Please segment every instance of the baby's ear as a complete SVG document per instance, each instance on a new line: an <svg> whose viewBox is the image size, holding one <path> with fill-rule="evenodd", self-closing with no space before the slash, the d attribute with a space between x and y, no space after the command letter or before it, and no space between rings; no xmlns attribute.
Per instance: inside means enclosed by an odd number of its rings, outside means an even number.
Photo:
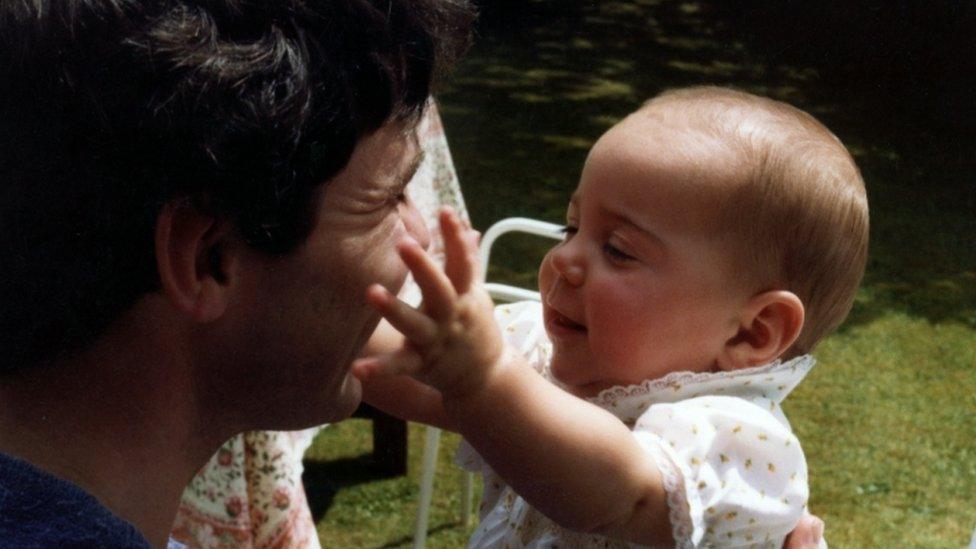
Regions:
<svg viewBox="0 0 976 549"><path fill-rule="evenodd" d="M727 341L717 362L721 370L728 371L766 364L775 360L785 353L795 341L799 335L804 323L804 308L802 302L794 293L783 290L771 290L757 295L750 299L739 316L739 332Z"/></svg>

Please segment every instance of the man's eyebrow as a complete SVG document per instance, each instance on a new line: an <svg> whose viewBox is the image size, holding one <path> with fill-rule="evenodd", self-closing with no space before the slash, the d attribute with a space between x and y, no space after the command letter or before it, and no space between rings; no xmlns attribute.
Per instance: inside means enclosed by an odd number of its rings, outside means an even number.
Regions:
<svg viewBox="0 0 976 549"><path fill-rule="evenodd" d="M413 178L423 163L426 157L425 151L420 150L410 162L406 170L403 171L397 182L399 187L402 188L406 186Z"/></svg>

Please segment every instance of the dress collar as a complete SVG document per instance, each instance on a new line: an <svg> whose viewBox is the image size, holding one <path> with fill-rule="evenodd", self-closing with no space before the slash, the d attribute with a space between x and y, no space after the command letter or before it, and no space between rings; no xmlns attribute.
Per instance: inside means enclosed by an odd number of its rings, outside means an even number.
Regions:
<svg viewBox="0 0 976 549"><path fill-rule="evenodd" d="M803 355L784 362L779 360L765 365L726 372L673 372L661 378L647 380L635 385L611 387L586 400L609 411L629 425L633 423L651 404L670 403L705 395L721 395L743 398L748 400L763 399L779 404L806 375L815 364L815 359L810 355Z"/></svg>

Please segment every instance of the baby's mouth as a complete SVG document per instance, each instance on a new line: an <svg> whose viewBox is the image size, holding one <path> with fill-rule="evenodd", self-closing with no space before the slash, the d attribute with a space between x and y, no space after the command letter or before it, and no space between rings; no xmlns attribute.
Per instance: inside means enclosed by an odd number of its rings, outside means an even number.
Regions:
<svg viewBox="0 0 976 549"><path fill-rule="evenodd" d="M587 331L585 326L574 321L563 315L554 309L551 309L551 323L560 328L571 330L583 333Z"/></svg>

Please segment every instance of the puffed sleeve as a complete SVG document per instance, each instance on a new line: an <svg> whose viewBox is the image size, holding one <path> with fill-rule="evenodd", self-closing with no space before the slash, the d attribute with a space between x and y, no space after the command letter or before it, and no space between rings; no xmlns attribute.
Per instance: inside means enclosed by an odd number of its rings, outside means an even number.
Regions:
<svg viewBox="0 0 976 549"><path fill-rule="evenodd" d="M705 396L667 404L654 404L639 418L634 428L634 436L659 467L667 493L672 526L678 548L718 545L729 547L755 545L781 547L786 535L791 532L805 512L808 495L806 462L798 440L787 427L766 409L743 399L724 396Z"/></svg>

